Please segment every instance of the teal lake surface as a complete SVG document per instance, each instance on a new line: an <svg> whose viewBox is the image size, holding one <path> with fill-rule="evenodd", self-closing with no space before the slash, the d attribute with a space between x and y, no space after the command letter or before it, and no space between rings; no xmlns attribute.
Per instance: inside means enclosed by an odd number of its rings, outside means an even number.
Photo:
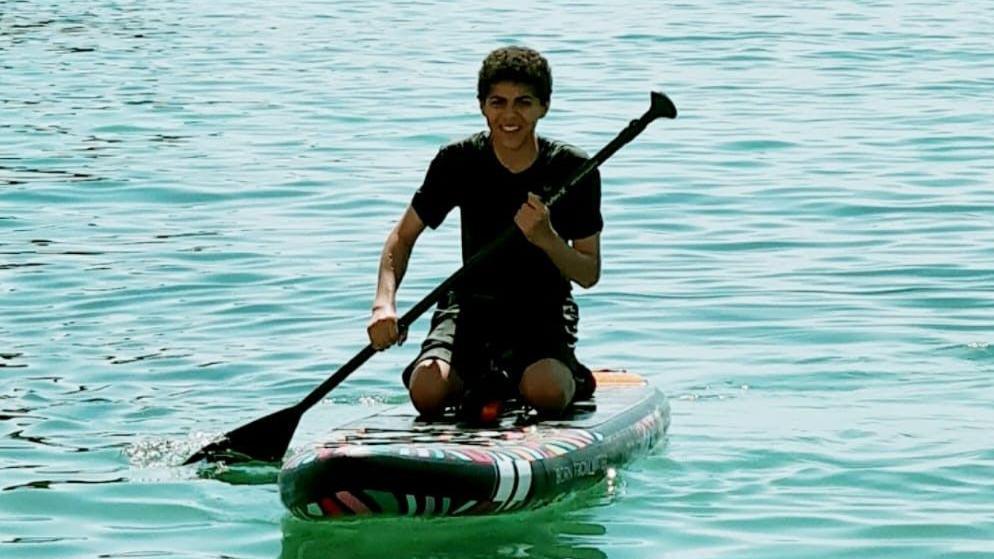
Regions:
<svg viewBox="0 0 994 559"><path fill-rule="evenodd" d="M403 557L461 558L994 558L994 38L994 4L987 2L595 2L149 1L1 0L0 5L0 556L5 559L99 557L260 558ZM649 90L664 90L681 110L678 120L658 122L603 166L603 280L577 296L582 312L579 355L586 363L641 372L672 399L673 419L667 443L620 472L617 479L541 511L478 519L407 519L319 524L290 519L280 503L272 470L183 468L177 464L210 437L295 402L362 348L382 240L410 199L438 146L484 128L475 98L476 71L491 48L520 42L546 53L556 78L551 110L538 131L594 152L648 107ZM411 343L377 355L303 419L294 446L371 409L407 401L398 376L427 329L426 316L412 328ZM403 311L459 266L457 214L421 238L399 297Z"/></svg>

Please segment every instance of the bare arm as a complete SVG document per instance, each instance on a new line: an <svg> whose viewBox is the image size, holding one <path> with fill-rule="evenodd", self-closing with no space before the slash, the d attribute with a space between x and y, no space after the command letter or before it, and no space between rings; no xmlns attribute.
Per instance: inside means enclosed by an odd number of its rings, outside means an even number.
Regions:
<svg viewBox="0 0 994 559"><path fill-rule="evenodd" d="M397 342L399 336L396 307L396 293L406 272L411 253L418 238L426 226L415 211L409 206L386 239L381 255L378 274L377 288L372 308L372 315L367 328L371 343L377 349L384 349Z"/></svg>
<svg viewBox="0 0 994 559"><path fill-rule="evenodd" d="M564 276L585 288L590 288L599 281L601 267L599 233L580 239L574 240L571 245L561 238L553 228L549 219L549 210L535 194L529 194L529 199L518 212L514 220L530 242L542 249L550 258Z"/></svg>

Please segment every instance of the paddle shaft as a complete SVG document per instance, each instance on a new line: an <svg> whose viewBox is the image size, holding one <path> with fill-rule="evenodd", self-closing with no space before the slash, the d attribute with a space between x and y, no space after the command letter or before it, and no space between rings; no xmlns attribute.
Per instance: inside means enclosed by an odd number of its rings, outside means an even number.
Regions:
<svg viewBox="0 0 994 559"><path fill-rule="evenodd" d="M463 277L474 270L518 233L517 226L511 226L487 245L476 253L460 268L443 281L398 319L398 329L403 332L453 287ZM622 147L634 139L654 120L660 116L669 116L659 114L654 101L654 106L641 117L632 121L610 142L578 168L568 180L556 189L546 202L550 206L560 199L568 190L583 180ZM360 352L317 387L295 406L303 412L312 407L373 355L378 351L368 343Z"/></svg>

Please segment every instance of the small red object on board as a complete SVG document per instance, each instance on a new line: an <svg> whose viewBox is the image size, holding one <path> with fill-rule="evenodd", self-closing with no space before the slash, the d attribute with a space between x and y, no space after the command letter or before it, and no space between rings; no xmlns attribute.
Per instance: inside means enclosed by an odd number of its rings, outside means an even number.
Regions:
<svg viewBox="0 0 994 559"><path fill-rule="evenodd" d="M482 423L492 423L496 422L502 410L502 402L499 400L494 400L483 405L480 410L480 416L479 418Z"/></svg>

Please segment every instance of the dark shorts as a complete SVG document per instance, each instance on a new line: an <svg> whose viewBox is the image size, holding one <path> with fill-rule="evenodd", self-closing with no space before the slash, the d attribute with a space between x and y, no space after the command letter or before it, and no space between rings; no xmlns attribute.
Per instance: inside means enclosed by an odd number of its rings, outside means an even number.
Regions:
<svg viewBox="0 0 994 559"><path fill-rule="evenodd" d="M576 383L575 400L589 399L596 387L591 371L577 360L574 352L579 315L575 302L570 299L557 308L536 311L509 310L488 302L475 301L469 304L457 302L451 294L434 312L429 332L422 344L420 355L405 368L402 376L404 385L408 387L411 374L418 363L426 359L435 358L449 363L458 373L468 389L486 375L502 370L516 388L524 371L530 365L544 358L557 359L569 368Z"/></svg>

